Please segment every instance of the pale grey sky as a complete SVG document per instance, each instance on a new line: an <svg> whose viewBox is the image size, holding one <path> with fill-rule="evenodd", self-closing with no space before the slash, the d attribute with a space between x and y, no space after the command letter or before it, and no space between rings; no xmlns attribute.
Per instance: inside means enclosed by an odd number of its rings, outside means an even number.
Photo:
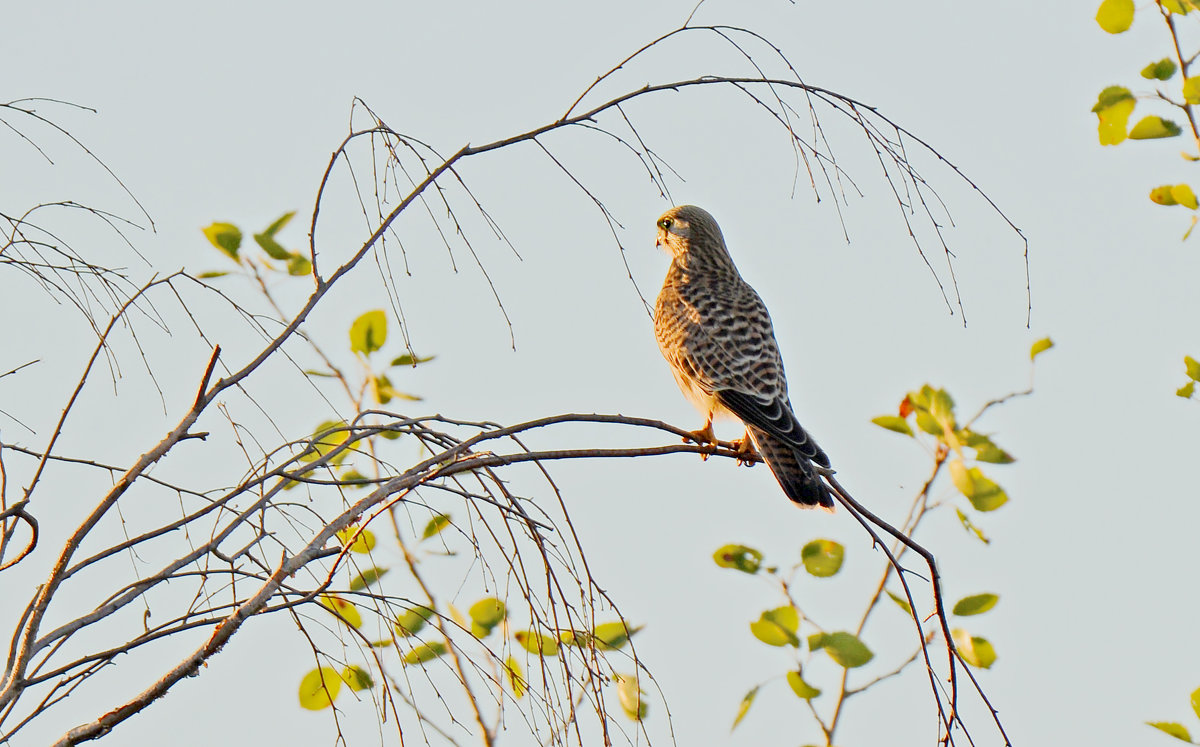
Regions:
<svg viewBox="0 0 1200 747"><path fill-rule="evenodd" d="M1049 334L1058 346L1039 360L1035 396L1008 404L980 424L1019 460L991 471L1012 502L983 520L994 543L983 549L944 511L922 537L940 558L949 597L990 590L1002 598L993 612L966 622L996 645L999 661L980 676L1016 744L1168 744L1142 721L1189 719L1187 695L1200 684L1197 642L1195 449L1200 410L1175 396L1185 354L1200 355L1195 326L1199 239L1180 243L1188 216L1144 199L1152 185L1187 180L1195 170L1175 155L1189 140L1099 147L1090 108L1098 91L1164 54L1165 35L1144 17L1122 38L1098 30L1092 2L860 3L711 0L695 20L753 28L782 48L806 81L863 100L931 143L988 193L1029 238L1033 312L1027 330L1022 242L962 182L926 158L921 167L947 202L958 226L948 231L969 325L949 314L859 133L831 117L824 122L839 157L865 195L844 206L848 245L828 194L817 204L803 175L792 198L793 161L783 134L746 100L711 90L672 94L628 107L643 134L687 180L671 186L675 201L702 204L719 219L737 263L771 308L801 420L831 455L844 483L877 512L899 519L928 467L918 448L868 422L926 381L950 390L963 412L1028 383L1028 345ZM0 60L10 72L0 98L51 97L97 108L99 115L64 112L55 117L113 167L153 217L157 231L132 234L148 266L117 246L97 246L137 276L222 266L198 229L217 219L257 230L288 209L301 216L282 236L299 247L322 169L346 131L352 97L361 97L391 125L448 153L552 121L595 77L641 44L683 22L690 3L615 3L209 3L199 7L130 1L62 6L10 2ZM801 593L831 628L853 623L880 561L850 517L797 511L764 470L680 456L632 463L567 463L554 469L597 578L639 625L639 652L666 695L678 744L795 745L819 741L806 713L780 680L771 684L737 732L726 738L741 695L786 668L786 656L751 639L746 624L778 601L767 586L713 566L710 553L729 541L757 546L778 563L794 562L804 541L829 536L847 545L847 572L833 580L804 580ZM397 279L416 350L440 357L396 383L427 398L420 411L510 423L557 412L619 412L699 426L657 353L649 320L596 208L531 145L461 169L524 258L474 233L514 327L516 349L483 281L465 253L452 274L442 247L413 219L404 240L414 275ZM110 736L114 744L331 743L329 716L296 708L295 682L313 664L284 618L248 629L203 672ZM44 435L77 371L89 332L32 285L9 274L0 303L7 324L0 369L41 357L36 374L0 381L2 407ZM168 416L154 395L132 413L126 397L149 382L129 364L115 403L103 385L85 407L92 426L68 431L63 448L126 463L159 438L188 394L203 347L184 335L147 339L150 354L163 356ZM613 209L637 286L652 299L667 263L653 248L653 220L666 207L633 159L601 137L575 130L545 140ZM60 142L50 169L6 135L0 208L65 197L140 217L113 185ZM839 745L928 744L934 735L926 682L916 671L853 701ZM607 94L666 79L753 72L712 41L682 44L613 79ZM371 273L312 320L312 334L339 340L355 315L387 303ZM348 705L342 725L358 745L379 741L371 707ZM34 576L4 575L0 597L25 602ZM222 342L231 365L251 349L230 319ZM658 744L670 740L663 705L654 701L647 728ZM299 433L328 414L285 411L279 419ZM21 745L56 736L66 721L32 732ZM361 241L359 226L344 225L346 247ZM48 529L42 562L62 538ZM997 744L975 713L981 744ZM22 432L0 415L6 441Z"/></svg>

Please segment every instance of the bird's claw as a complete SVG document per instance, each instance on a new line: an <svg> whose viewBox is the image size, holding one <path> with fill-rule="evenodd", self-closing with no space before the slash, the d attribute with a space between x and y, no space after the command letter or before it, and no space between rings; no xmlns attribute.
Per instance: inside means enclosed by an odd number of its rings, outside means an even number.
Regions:
<svg viewBox="0 0 1200 747"><path fill-rule="evenodd" d="M686 443L690 441L702 446L713 446L714 450L717 444L717 440L713 431L710 420L701 430L688 432L688 435L682 440ZM709 453L701 453L701 460L705 462L710 455Z"/></svg>
<svg viewBox="0 0 1200 747"><path fill-rule="evenodd" d="M732 447L737 453L737 465L742 466L753 467L760 458L750 438L747 436L730 443Z"/></svg>

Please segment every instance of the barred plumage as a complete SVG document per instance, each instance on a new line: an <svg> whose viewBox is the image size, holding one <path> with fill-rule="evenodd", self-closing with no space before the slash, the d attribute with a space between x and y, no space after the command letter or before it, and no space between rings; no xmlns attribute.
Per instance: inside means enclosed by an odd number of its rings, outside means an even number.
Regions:
<svg viewBox="0 0 1200 747"><path fill-rule="evenodd" d="M671 253L673 259L655 306L655 332L660 347L681 389L706 417L705 427L693 434L698 441L714 441L711 426L714 415L731 414L746 425L745 449L752 443L791 500L803 506L833 507L832 496L813 464L830 467L829 458L797 421L788 398L787 384L769 313L757 293L741 278L726 248L721 231L712 216L701 208L688 205L674 207L659 218L657 244Z"/></svg>

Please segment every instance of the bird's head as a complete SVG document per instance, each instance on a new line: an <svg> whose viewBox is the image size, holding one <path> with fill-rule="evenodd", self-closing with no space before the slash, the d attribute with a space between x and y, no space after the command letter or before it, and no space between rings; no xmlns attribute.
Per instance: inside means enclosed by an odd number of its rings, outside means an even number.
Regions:
<svg viewBox="0 0 1200 747"><path fill-rule="evenodd" d="M676 259L697 251L712 250L725 254L724 242L720 229L712 215L701 208L691 205L680 205L672 208L664 213L657 221L658 228L656 245L666 250Z"/></svg>

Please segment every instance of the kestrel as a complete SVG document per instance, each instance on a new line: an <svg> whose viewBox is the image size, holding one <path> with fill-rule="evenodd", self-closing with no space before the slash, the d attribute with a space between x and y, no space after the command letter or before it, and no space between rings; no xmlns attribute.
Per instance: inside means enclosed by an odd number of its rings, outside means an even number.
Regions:
<svg viewBox="0 0 1200 747"><path fill-rule="evenodd" d="M698 443L716 443L712 428L713 416L733 415L745 425L746 435L737 445L748 454L755 447L791 500L805 507L833 508L833 499L816 466L830 468L829 458L799 423L791 407L785 375L770 316L762 300L736 269L715 219L699 206L683 205L670 209L658 219L657 245L671 253L672 261L656 303L655 326L656 338L681 390L706 417L704 428L691 434Z"/></svg>

